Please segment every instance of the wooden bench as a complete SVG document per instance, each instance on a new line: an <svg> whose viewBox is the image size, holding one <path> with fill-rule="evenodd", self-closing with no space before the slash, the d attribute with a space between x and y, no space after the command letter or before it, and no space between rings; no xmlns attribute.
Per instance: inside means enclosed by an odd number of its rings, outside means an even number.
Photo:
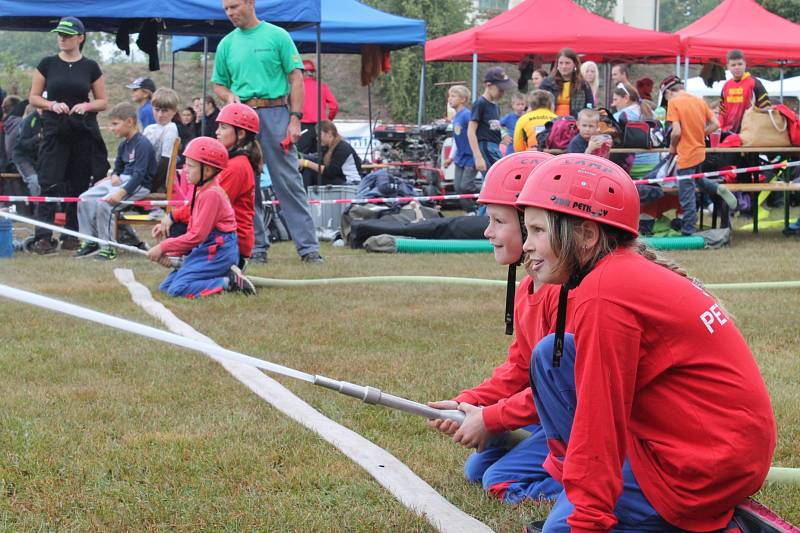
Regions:
<svg viewBox="0 0 800 533"><path fill-rule="evenodd" d="M758 233L758 220L757 197L759 193L764 191L784 193L784 227L788 227L790 215L788 195L792 192L800 192L800 184L780 181L768 183L740 183L724 184L727 189L732 192L750 193L754 208L753 233ZM670 188L663 191L671 195L671 199L644 206L642 210L652 216L657 212L676 207L675 198L678 192L678 188ZM721 220L726 221L729 215L729 208L726 203L717 197L711 198L715 206L712 218L712 227L717 227L717 217L721 214ZM703 211L698 208L699 225L703 226ZM723 221L721 227L728 227Z"/></svg>
<svg viewBox="0 0 800 533"><path fill-rule="evenodd" d="M178 157L180 150L181 143L180 138L176 138L172 150L166 177L166 193L153 192L140 200L144 201L156 201L171 200L172 196ZM116 223L116 233L115 238L118 238L118 229L120 224L153 226L160 223L160 219L143 218L139 215L122 211L115 211ZM164 210L168 213L172 210L172 205L167 205Z"/></svg>
<svg viewBox="0 0 800 533"><path fill-rule="evenodd" d="M779 154L783 153L790 154L800 154L800 146L790 146L788 147L714 147L712 148L708 147L705 149L706 153L731 153L754 154ZM620 153L636 154L645 153L665 153L669 151L668 147L646 149L617 147L610 150L611 154ZM560 149L546 149L545 152L557 155L565 153L565 151Z"/></svg>
<svg viewBox="0 0 800 533"><path fill-rule="evenodd" d="M790 201L789 196L791 192L800 192L800 183L795 183L779 181L775 181L768 183L739 183L725 184L725 187L732 192L750 193L754 212L753 219L753 233L758 233L758 211L757 198L760 192L766 191L773 192L784 192L784 228L788 227L790 220ZM715 225L716 211L711 223Z"/></svg>

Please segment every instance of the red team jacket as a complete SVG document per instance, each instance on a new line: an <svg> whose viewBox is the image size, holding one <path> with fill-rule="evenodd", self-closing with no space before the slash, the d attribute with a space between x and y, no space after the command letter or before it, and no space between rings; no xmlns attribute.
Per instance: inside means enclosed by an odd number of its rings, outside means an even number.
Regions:
<svg viewBox="0 0 800 533"><path fill-rule="evenodd" d="M761 487L770 466L776 441L776 427L766 386L748 346L735 325L713 298L692 282L630 250L619 250L603 258L578 286L571 303L577 356L575 368L577 408L564 463L563 483L575 510L568 520L573 533L608 531L615 525L614 506L623 489L621 470L627 456L644 494L660 515L673 525L693 531L722 529L730 520L733 507Z"/></svg>
<svg viewBox="0 0 800 533"><path fill-rule="evenodd" d="M233 208L235 215L237 236L240 256L250 257L254 241L253 217L255 212L255 188L254 173L247 157L243 155L239 155L230 159L227 168L217 174L216 179L227 195ZM173 210L171 215L174 222L190 223L191 205L185 205Z"/></svg>
<svg viewBox="0 0 800 533"><path fill-rule="evenodd" d="M532 279L526 275L515 292L514 318L516 335L508 350L507 360L493 371L492 376L476 387L461 392L454 400L484 406L482 413L484 423L490 432L498 432L517 429L539 421L534 404L530 384L529 368L532 351L538 341L554 330L559 291L559 286L544 285L536 293L532 292ZM566 331L571 331L569 320Z"/></svg>
<svg viewBox="0 0 800 533"><path fill-rule="evenodd" d="M215 178L213 182L206 185L196 192L195 208L190 219L186 233L178 237L166 239L159 244L164 254L173 255L184 255L205 241L214 229L224 233L236 231L236 222L233 210L224 190L220 187Z"/></svg>

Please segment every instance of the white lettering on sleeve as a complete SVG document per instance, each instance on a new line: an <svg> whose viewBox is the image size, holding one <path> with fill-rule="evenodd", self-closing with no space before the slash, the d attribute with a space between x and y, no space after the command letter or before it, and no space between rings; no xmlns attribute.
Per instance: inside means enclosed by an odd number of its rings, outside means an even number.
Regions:
<svg viewBox="0 0 800 533"><path fill-rule="evenodd" d="M718 304L714 304L708 310L703 312L699 317L709 332L709 333L713 334L715 331L712 325L716 321L720 326L727 323L728 319L721 310Z"/></svg>
<svg viewBox="0 0 800 533"><path fill-rule="evenodd" d="M714 316L710 311L705 311L700 315L700 319L703 323L710 333L714 334L714 330L711 325L714 321Z"/></svg>

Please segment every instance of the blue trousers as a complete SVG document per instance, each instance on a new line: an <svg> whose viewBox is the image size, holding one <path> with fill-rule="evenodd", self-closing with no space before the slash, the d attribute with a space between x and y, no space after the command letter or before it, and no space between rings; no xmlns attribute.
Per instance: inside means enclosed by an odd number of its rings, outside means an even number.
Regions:
<svg viewBox="0 0 800 533"><path fill-rule="evenodd" d="M707 195L715 195L719 185L707 178L702 178L694 180L690 179L678 180L679 194L679 201L682 211L682 219L681 232L685 235L693 235L697 230L697 222L698 218L697 211L695 187ZM678 176L688 175L700 172L700 166L692 167L678 170Z"/></svg>
<svg viewBox="0 0 800 533"><path fill-rule="evenodd" d="M533 424L524 428L532 434L509 451L501 446L489 446L479 453L474 453L467 459L464 469L467 480L471 482L481 482L485 490L504 502L516 504L526 499L554 499L562 490L562 486L545 471L542 465L548 453L545 433L541 424Z"/></svg>
<svg viewBox="0 0 800 533"><path fill-rule="evenodd" d="M184 260L180 268L171 272L158 288L171 296L184 296L188 298L197 298L219 293L224 290L228 272L232 266L238 264L239 260L238 240L235 232L224 233L214 230L203 243L192 250Z"/></svg>
<svg viewBox="0 0 800 533"><path fill-rule="evenodd" d="M535 403L548 441L562 443L564 450L569 441L576 405L576 390L574 373L575 351L574 337L570 334L565 334L564 351L559 367L553 367L552 360L555 335L551 334L540 341L534 349L531 364L531 377L533 385ZM622 473L625 488L614 509L618 523L612 531L616 533L655 532L666 532L673 533L681 531L664 520L646 499L632 472L629 462L625 460ZM572 514L574 507L568 498L566 492L562 490L543 528L543 533L569 533L571 529L566 520Z"/></svg>

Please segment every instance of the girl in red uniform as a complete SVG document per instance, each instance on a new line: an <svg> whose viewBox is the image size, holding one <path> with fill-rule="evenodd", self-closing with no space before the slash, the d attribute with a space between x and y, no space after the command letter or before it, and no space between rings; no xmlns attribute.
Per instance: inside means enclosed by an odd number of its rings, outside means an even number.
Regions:
<svg viewBox="0 0 800 533"><path fill-rule="evenodd" d="M747 344L726 311L696 282L636 241L640 204L634 184L622 169L599 156L561 155L537 167L526 182L516 205L525 208L526 241L524 246L537 281L562 286L556 333L537 343L530 368L536 406L554 455L564 456L547 468L565 486L543 528L543 532L633 532L718 531L729 526L734 506L760 488L769 469L776 440L776 427L766 387ZM563 334L568 292L573 334Z"/></svg>
<svg viewBox="0 0 800 533"><path fill-rule="evenodd" d="M235 217L229 199L215 177L228 165L228 156L226 148L216 140L208 137L199 137L192 140L185 149L187 180L195 185L187 231L182 236L165 239L148 251L148 259L170 267L170 256L186 256L179 268L170 273L159 288L172 296L184 296L190 298L204 297L227 290L241 290L246 294L255 294L255 288L236 265L239 259Z"/></svg>
<svg viewBox="0 0 800 533"><path fill-rule="evenodd" d="M216 177L217 181L229 198L235 214L239 251L238 267L244 270L246 259L250 257L254 241L253 219L255 212L255 176L260 176L263 162L261 149L256 137L259 131L259 119L255 110L245 104L235 103L224 106L215 120L219 124L215 135L228 151L228 166ZM181 234L175 229L188 226L192 208L187 205L175 209L162 220L161 224L153 229L153 237L158 237L166 235L175 236Z"/></svg>
<svg viewBox="0 0 800 533"><path fill-rule="evenodd" d="M495 260L500 264L509 266L509 288L506 315L507 334L512 334L516 322L516 337L509 348L507 360L495 369L490 377L474 388L463 391L452 400L432 402L431 406L443 409L460 409L468 414L460 427L453 421L435 420L429 424L454 437L454 442L479 450L470 456L465 465L465 475L470 482L481 482L486 490L501 500L516 504L525 499L554 498L563 488L542 467L548 452L545 435L536 413L529 384L529 367L532 348L548 331L542 332L542 316L552 314L542 310L557 299L559 293L551 287L534 292L534 283L530 275L524 278L515 293L516 267L521 261L523 236L520 211L513 205L530 171L553 156L540 152L519 152L501 159L488 172L477 203L487 206L489 224L484 234L494 246ZM530 436L509 451L497 437L502 432L522 428L532 432Z"/></svg>

